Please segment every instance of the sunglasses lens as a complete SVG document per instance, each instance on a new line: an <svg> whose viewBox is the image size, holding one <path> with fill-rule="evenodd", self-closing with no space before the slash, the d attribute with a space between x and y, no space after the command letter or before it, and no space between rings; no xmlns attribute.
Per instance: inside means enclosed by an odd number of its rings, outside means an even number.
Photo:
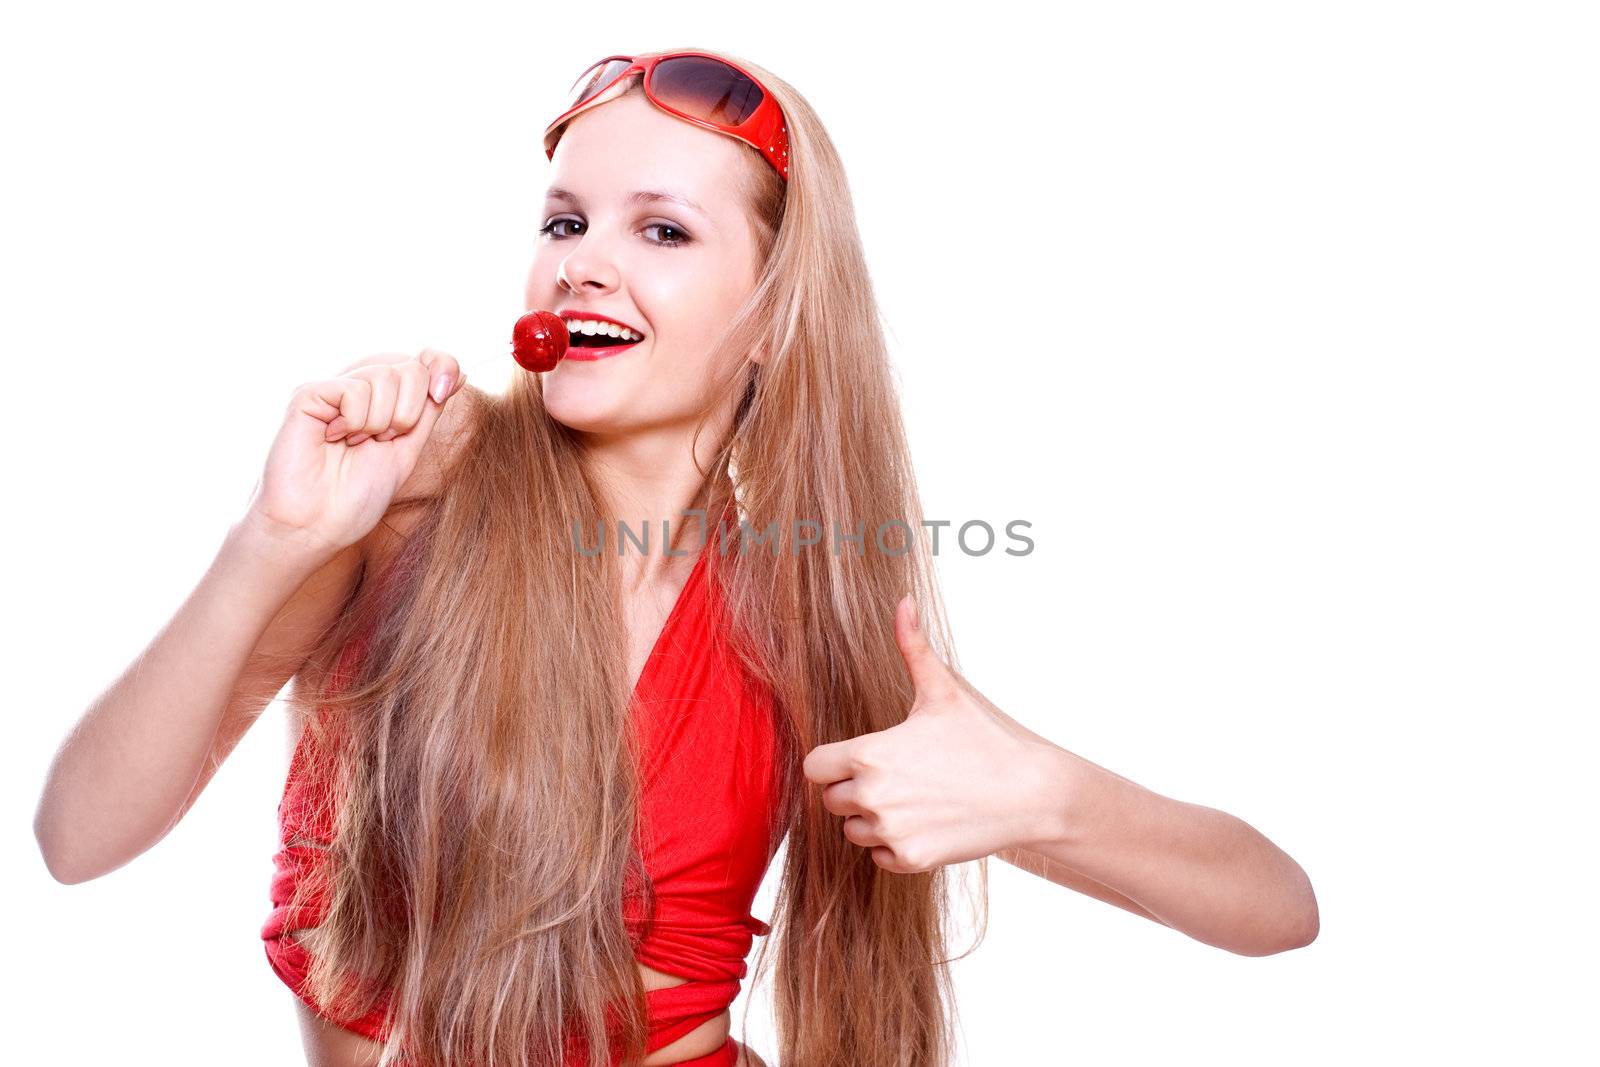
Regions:
<svg viewBox="0 0 1600 1067"><path fill-rule="evenodd" d="M663 103L686 114L717 124L736 126L747 120L764 100L764 94L760 87L747 76L723 62L710 57L684 56L664 59L655 67L651 77L650 88Z"/></svg>
<svg viewBox="0 0 1600 1067"><path fill-rule="evenodd" d="M604 88L632 63L626 59L612 59L597 64L588 72L580 76L563 111L569 110L584 102Z"/></svg>

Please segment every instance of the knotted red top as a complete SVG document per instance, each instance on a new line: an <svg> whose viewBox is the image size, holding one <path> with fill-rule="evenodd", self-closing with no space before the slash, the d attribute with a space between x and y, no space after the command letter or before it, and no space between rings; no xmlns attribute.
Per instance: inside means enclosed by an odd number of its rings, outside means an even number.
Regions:
<svg viewBox="0 0 1600 1067"><path fill-rule="evenodd" d="M708 536L635 685L632 709L639 738L641 791L638 829L642 859L654 886L655 921L645 924L639 885L626 886L622 908L639 963L689 980L684 984L646 992L650 1026L647 1053L667 1045L727 1009L737 996L754 936L771 930L749 910L773 855L768 831L777 817L778 749L771 692L752 683L724 641L727 619L715 579L719 540ZM261 931L270 966L309 1006L328 1016L304 991L310 953L285 932L318 925L327 913L326 885L319 868L334 829L324 790L327 776L313 767L304 734L291 760L279 811L280 843L269 893L273 907ZM332 1021L380 1042L387 1036L386 1002L363 1018ZM329 684L334 689L348 683L367 643L363 635L344 649ZM296 913L288 904L298 881L310 878L308 904Z"/></svg>

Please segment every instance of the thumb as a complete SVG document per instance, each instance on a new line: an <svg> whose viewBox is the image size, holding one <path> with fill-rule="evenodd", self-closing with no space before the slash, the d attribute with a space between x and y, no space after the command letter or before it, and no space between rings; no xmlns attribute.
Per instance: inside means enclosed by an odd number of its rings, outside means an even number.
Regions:
<svg viewBox="0 0 1600 1067"><path fill-rule="evenodd" d="M895 637L914 687L919 697L944 695L950 688L949 672L930 644L926 632L920 625L919 612L915 599L909 593L897 605L895 623Z"/></svg>

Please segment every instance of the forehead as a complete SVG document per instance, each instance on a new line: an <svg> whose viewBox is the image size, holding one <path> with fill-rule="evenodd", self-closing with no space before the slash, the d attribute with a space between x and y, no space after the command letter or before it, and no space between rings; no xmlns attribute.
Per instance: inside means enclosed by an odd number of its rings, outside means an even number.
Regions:
<svg viewBox="0 0 1600 1067"><path fill-rule="evenodd" d="M738 155L744 146L735 139L688 123L665 113L638 94L630 94L581 113L564 128L551 161L549 189L568 191L586 208L618 208L643 201L633 198L641 190L678 196L697 205L711 219L727 217L737 211L737 168L745 164ZM663 207L681 206L664 200Z"/></svg>

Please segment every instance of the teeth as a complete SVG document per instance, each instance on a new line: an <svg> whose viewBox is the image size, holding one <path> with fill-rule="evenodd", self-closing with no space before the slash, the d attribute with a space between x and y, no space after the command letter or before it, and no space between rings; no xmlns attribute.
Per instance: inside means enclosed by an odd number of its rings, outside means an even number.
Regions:
<svg viewBox="0 0 1600 1067"><path fill-rule="evenodd" d="M570 335L599 336L613 337L628 341L637 341L642 339L642 335L637 332L613 323L571 318L564 320Z"/></svg>

